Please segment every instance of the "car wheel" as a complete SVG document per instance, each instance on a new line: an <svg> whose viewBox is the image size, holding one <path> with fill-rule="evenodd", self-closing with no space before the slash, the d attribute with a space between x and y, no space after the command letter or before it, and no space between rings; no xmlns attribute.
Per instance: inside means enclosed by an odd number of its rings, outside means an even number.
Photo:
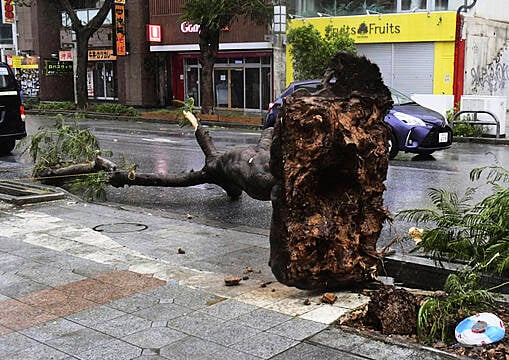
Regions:
<svg viewBox="0 0 509 360"><path fill-rule="evenodd" d="M399 152L399 150L397 140L394 134L395 133L391 131L389 142L388 145L389 143L388 152L390 161L391 160L395 158Z"/></svg>
<svg viewBox="0 0 509 360"><path fill-rule="evenodd" d="M3 139L1 144L0 142L0 155L6 155L8 154L14 149L15 145L15 139L14 139L8 138L10 139Z"/></svg>

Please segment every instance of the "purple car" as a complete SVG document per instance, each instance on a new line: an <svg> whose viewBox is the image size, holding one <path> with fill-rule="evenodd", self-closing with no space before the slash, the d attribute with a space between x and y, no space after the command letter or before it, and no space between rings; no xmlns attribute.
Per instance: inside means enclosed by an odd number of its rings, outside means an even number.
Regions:
<svg viewBox="0 0 509 360"><path fill-rule="evenodd" d="M391 136L389 143L389 158L394 159L400 150L401 151L418 154L430 154L436 151L445 149L451 147L453 134L451 128L441 114L437 112L419 105L407 96L393 89L389 88L391 92L394 103L393 107L384 119L388 123L392 129ZM268 112L264 120L263 127L265 128L273 126L278 115L282 103L282 99L300 89L306 89L312 93L316 91L320 85L321 80L305 80L291 83L274 102L269 103Z"/></svg>

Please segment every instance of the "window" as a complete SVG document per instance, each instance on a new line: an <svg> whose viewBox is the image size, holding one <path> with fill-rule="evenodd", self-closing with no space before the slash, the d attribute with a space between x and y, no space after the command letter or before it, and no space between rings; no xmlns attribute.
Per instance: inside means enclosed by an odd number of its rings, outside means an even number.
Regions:
<svg viewBox="0 0 509 360"><path fill-rule="evenodd" d="M76 14L78 18L83 24L87 24L92 18L96 16L99 11L98 9L87 9L83 10L76 10ZM61 12L62 22L62 27L71 27L72 23L70 18L66 12ZM104 21L103 25L108 25L112 24L112 13L110 10Z"/></svg>
<svg viewBox="0 0 509 360"><path fill-rule="evenodd" d="M13 44L12 25L10 24L0 24L0 44L8 44L12 45Z"/></svg>
<svg viewBox="0 0 509 360"><path fill-rule="evenodd" d="M396 11L397 0L288 0L288 13L295 15L307 17L326 16L337 16L360 15L372 13L391 13Z"/></svg>
<svg viewBox="0 0 509 360"><path fill-rule="evenodd" d="M427 5L426 0L401 0L401 10L404 11L410 11L425 10L427 9Z"/></svg>

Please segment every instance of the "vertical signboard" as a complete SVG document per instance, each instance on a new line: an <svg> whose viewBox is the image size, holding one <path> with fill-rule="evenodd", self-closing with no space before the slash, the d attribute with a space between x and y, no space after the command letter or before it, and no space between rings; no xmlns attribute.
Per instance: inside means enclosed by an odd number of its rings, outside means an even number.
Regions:
<svg viewBox="0 0 509 360"><path fill-rule="evenodd" d="M116 55L119 56L126 55L126 35L125 12L125 5L116 3L114 6L114 13L115 35L115 43Z"/></svg>
<svg viewBox="0 0 509 360"><path fill-rule="evenodd" d="M14 24L15 20L15 15L14 0L2 0L2 20L4 24Z"/></svg>

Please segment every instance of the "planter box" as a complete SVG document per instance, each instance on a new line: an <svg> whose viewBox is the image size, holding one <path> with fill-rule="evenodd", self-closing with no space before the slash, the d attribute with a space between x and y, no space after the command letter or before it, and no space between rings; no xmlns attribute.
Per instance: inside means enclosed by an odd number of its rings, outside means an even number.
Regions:
<svg viewBox="0 0 509 360"><path fill-rule="evenodd" d="M394 279L394 283L400 284L406 287L423 289L424 290L442 290L446 279L451 274L457 272L463 268L461 265L443 262L441 266L430 259L416 256L400 255L397 254L386 257L379 266L378 275L390 277ZM508 277L497 277L482 275L481 280L483 287L489 288L509 281ZM505 294L509 294L509 283L494 291Z"/></svg>
<svg viewBox="0 0 509 360"><path fill-rule="evenodd" d="M237 124L255 126L261 126L262 122L262 118L254 116L255 117L243 116L231 116L216 114L196 114L197 118L203 123L214 124L212 123L225 124ZM173 121L182 119L182 114L172 113L144 112L141 112L141 118L152 119L160 119L173 120Z"/></svg>

